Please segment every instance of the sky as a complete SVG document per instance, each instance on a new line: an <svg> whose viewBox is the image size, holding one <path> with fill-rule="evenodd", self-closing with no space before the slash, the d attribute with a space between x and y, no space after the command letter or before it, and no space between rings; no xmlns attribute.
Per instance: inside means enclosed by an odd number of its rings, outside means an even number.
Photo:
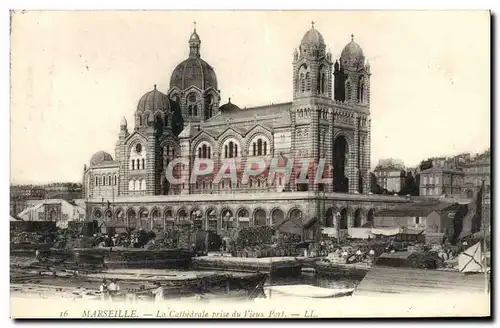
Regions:
<svg viewBox="0 0 500 328"><path fill-rule="evenodd" d="M155 85L166 94L173 69L188 56L188 41L195 20L201 41L201 57L215 69L223 105L231 96L231 102L243 107L292 101L292 54L313 22L336 59L353 34L371 65L372 167L382 158L399 158L408 166L415 166L423 159L434 156L481 152L490 147L490 17L487 11L387 11L383 12L357 11L69 11L28 11L13 14L11 26L11 99L10 114L11 152L11 183L42 183L60 181L81 181L83 168L95 151L103 150L113 155L121 118L125 116L131 129L138 100Z"/></svg>

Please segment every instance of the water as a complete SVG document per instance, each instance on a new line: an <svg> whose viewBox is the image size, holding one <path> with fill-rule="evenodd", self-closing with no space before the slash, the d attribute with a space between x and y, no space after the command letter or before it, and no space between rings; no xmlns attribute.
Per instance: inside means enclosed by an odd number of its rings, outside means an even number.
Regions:
<svg viewBox="0 0 500 328"><path fill-rule="evenodd" d="M360 281L359 279L355 279L348 277L326 276L322 276L317 274L309 273L303 273L299 276L295 277L275 277L267 280L266 285L310 285L318 287L336 289L344 289L355 288Z"/></svg>

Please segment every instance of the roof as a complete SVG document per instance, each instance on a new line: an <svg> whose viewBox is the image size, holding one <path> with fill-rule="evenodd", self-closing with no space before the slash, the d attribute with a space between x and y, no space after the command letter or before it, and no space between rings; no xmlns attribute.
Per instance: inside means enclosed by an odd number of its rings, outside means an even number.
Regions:
<svg viewBox="0 0 500 328"><path fill-rule="evenodd" d="M340 64L345 68L359 68L363 67L365 57L362 49L354 40L354 35L351 35L351 42L347 44L344 48L341 53L340 60Z"/></svg>
<svg viewBox="0 0 500 328"><path fill-rule="evenodd" d="M172 73L170 81L170 89L176 87L182 90L189 88L190 86L194 86L202 90L205 90L211 87L216 90L218 86L217 79L214 69L206 62L200 58L189 58L178 64Z"/></svg>
<svg viewBox="0 0 500 328"><path fill-rule="evenodd" d="M373 266L355 290L354 295L373 296L380 296L384 294L398 294L402 295L417 294L441 294L461 292L464 293L479 292L484 293L484 275L478 274L473 274L465 275L458 272L451 271L433 270L418 269L399 267Z"/></svg>
<svg viewBox="0 0 500 328"><path fill-rule="evenodd" d="M97 165L101 164L105 162L111 162L113 161L113 157L108 153L103 151L104 150L100 150L93 154L90 160L90 165Z"/></svg>
<svg viewBox="0 0 500 328"><path fill-rule="evenodd" d="M461 175L466 174L462 171L449 168L441 167L431 167L431 168L424 170L420 171L420 174L435 173L444 173L463 174Z"/></svg>
<svg viewBox="0 0 500 328"><path fill-rule="evenodd" d="M163 111L170 110L171 106L170 105L170 101L167 95L161 92L156 89L156 85L154 85L154 89L144 94L140 99L137 106L137 111L146 111L148 110L154 113L158 110ZM126 126L126 121L125 124Z"/></svg>
<svg viewBox="0 0 500 328"><path fill-rule="evenodd" d="M232 103L231 104L231 99L230 97L228 103L224 104L225 105L220 106L219 110L222 112L231 111L236 111L241 109L236 105Z"/></svg>
<svg viewBox="0 0 500 328"><path fill-rule="evenodd" d="M252 120L262 125L266 125L274 127L281 126L290 126L291 122L289 110L292 105L291 101L290 102L282 103L253 107L245 108L235 111L222 111L212 118L204 123L204 127L209 127L214 125L227 124L228 120L230 121L233 128L235 123L242 123L248 125L251 129L255 125Z"/></svg>
<svg viewBox="0 0 500 328"><path fill-rule="evenodd" d="M435 211L443 211L454 210L458 208L456 203L451 204L448 202L434 202L432 203L410 203L398 205L391 209L383 209L374 213L374 216L379 217L426 217L431 213Z"/></svg>
<svg viewBox="0 0 500 328"><path fill-rule="evenodd" d="M63 199L45 199L43 200L42 200L38 203L32 206L27 208L18 214L18 217L21 217L32 211L34 211L40 208L46 204L60 204L65 203L72 206L80 213L84 212L85 210L82 206L78 205L71 204L71 203Z"/></svg>
<svg viewBox="0 0 500 328"><path fill-rule="evenodd" d="M306 44L325 45L324 39L320 32L313 27L308 31L306 32L302 39L301 44Z"/></svg>

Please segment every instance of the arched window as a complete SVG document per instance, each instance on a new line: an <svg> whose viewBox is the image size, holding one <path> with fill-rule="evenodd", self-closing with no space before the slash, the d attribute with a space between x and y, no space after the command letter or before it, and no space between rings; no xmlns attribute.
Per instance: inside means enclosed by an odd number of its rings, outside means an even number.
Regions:
<svg viewBox="0 0 500 328"><path fill-rule="evenodd" d="M202 148L198 148L198 158L203 158L202 155Z"/></svg>
<svg viewBox="0 0 500 328"><path fill-rule="evenodd" d="M346 100L351 100L351 92L352 94L351 86L350 82L346 82Z"/></svg>
<svg viewBox="0 0 500 328"><path fill-rule="evenodd" d="M267 142L264 141L263 146L263 155L267 155Z"/></svg>
<svg viewBox="0 0 500 328"><path fill-rule="evenodd" d="M144 171L145 167L145 160L146 159L142 158L142 168Z"/></svg>
<svg viewBox="0 0 500 328"><path fill-rule="evenodd" d="M234 144L234 157L238 157L238 145L236 144Z"/></svg>
<svg viewBox="0 0 500 328"><path fill-rule="evenodd" d="M189 105L188 108L188 115L191 116L192 116L192 105Z"/></svg>
<svg viewBox="0 0 500 328"><path fill-rule="evenodd" d="M102 185L106 185L106 177L104 176L102 176Z"/></svg>
<svg viewBox="0 0 500 328"><path fill-rule="evenodd" d="M139 180L135 180L135 184L134 189L135 191L139 191L140 189L140 182Z"/></svg>
<svg viewBox="0 0 500 328"><path fill-rule="evenodd" d="M95 178L95 185L98 186L99 184L99 180L97 176Z"/></svg>
<svg viewBox="0 0 500 328"><path fill-rule="evenodd" d="M225 150L224 155L225 153L224 157L227 158L228 158L228 147L229 146L225 145Z"/></svg>
<svg viewBox="0 0 500 328"><path fill-rule="evenodd" d="M301 73L300 76L300 92L303 93L305 92L306 81L305 80L305 74Z"/></svg>
<svg viewBox="0 0 500 328"><path fill-rule="evenodd" d="M193 107L193 115L196 116L198 115L197 105L195 104Z"/></svg>
<svg viewBox="0 0 500 328"><path fill-rule="evenodd" d="M326 73L322 72L320 78L320 92L321 94L325 93L326 89L326 79L325 74Z"/></svg>
<svg viewBox="0 0 500 328"><path fill-rule="evenodd" d="M211 157L211 147L209 146L207 147L207 151L208 159L212 158Z"/></svg>
<svg viewBox="0 0 500 328"><path fill-rule="evenodd" d="M139 170L140 168L140 161L138 158L136 161L136 169Z"/></svg>
<svg viewBox="0 0 500 328"><path fill-rule="evenodd" d="M141 182L141 190L146 190L146 181L143 179Z"/></svg>
<svg viewBox="0 0 500 328"><path fill-rule="evenodd" d="M115 174L114 179L114 185L117 185L117 177Z"/></svg>
<svg viewBox="0 0 500 328"><path fill-rule="evenodd" d="M135 161L133 158L131 161L131 167L130 165L131 170L135 170Z"/></svg>
<svg viewBox="0 0 500 328"><path fill-rule="evenodd" d="M206 158L207 154L206 153L207 149L206 145L204 145L201 147L202 153L201 151L201 156L199 157L203 158Z"/></svg>
<svg viewBox="0 0 500 328"><path fill-rule="evenodd" d="M359 78L358 87L358 101L361 102L363 101L364 95L364 77L362 74Z"/></svg>
<svg viewBox="0 0 500 328"><path fill-rule="evenodd" d="M310 91L311 89L311 83L310 74L311 73L307 72L305 77L306 81L306 91Z"/></svg>
<svg viewBox="0 0 500 328"><path fill-rule="evenodd" d="M231 140L229 143L229 146L225 146L229 148L229 158L233 158L234 148L234 144Z"/></svg>
<svg viewBox="0 0 500 328"><path fill-rule="evenodd" d="M109 185L113 184L111 182L111 176L108 176L108 183L107 181L108 185Z"/></svg>
<svg viewBox="0 0 500 328"><path fill-rule="evenodd" d="M131 180L129 182L129 191L133 191L134 189L134 182L135 181Z"/></svg>
<svg viewBox="0 0 500 328"><path fill-rule="evenodd" d="M257 144L253 143L253 156L257 155L256 154L256 145Z"/></svg>

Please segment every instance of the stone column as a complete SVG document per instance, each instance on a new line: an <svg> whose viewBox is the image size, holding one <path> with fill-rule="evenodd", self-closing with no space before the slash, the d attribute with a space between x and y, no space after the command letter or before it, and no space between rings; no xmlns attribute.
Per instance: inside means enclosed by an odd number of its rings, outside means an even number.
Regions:
<svg viewBox="0 0 500 328"><path fill-rule="evenodd" d="M156 142L154 134L154 130L152 128L148 128L147 133L147 139L145 147L147 152L146 155L146 161L145 166L146 172L146 190L144 191L146 195L155 195L155 180L156 171L155 163L156 155L156 148L155 146Z"/></svg>
<svg viewBox="0 0 500 328"><path fill-rule="evenodd" d="M364 159L366 172L365 175L365 193L369 193L371 191L370 189L371 185L370 181L371 153L371 121L370 117L366 117L365 122L367 131L365 144L364 151Z"/></svg>
<svg viewBox="0 0 500 328"><path fill-rule="evenodd" d="M355 112L351 118L353 120L354 130L353 143L349 151L351 159L351 168L349 178L349 193L353 193L358 191L359 177L359 165L358 161L359 151L359 125L358 116Z"/></svg>

